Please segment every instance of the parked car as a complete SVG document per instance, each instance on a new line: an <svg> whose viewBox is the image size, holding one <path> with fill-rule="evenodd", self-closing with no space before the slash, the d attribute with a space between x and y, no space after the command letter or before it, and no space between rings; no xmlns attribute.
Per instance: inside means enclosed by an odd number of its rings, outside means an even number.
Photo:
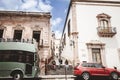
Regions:
<svg viewBox="0 0 120 80"><path fill-rule="evenodd" d="M83 62L85 63L81 63L77 65L74 69L74 75L78 77L79 75L82 79L86 80L90 80L89 79L94 76L97 77L109 77L109 79L113 80L117 80L120 75L120 74L119 70L118 72L117 69L104 67L102 64L96 63L91 63Z"/></svg>

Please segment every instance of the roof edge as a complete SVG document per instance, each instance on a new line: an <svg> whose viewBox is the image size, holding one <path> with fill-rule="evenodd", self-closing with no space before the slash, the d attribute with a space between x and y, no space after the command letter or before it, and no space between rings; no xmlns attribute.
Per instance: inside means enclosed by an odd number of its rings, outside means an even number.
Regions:
<svg viewBox="0 0 120 80"><path fill-rule="evenodd" d="M50 12L32 12L20 11L0 11L1 16L2 14L5 15L14 15L27 16L46 16L51 17L51 16Z"/></svg>
<svg viewBox="0 0 120 80"><path fill-rule="evenodd" d="M117 1L113 0L71 0L71 2L90 2L103 3L113 3L120 4L120 1L116 0Z"/></svg>

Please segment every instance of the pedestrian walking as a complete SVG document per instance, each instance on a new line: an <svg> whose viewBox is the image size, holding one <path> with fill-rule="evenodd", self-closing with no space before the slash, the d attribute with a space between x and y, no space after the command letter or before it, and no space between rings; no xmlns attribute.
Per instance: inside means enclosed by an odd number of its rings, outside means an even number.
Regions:
<svg viewBox="0 0 120 80"><path fill-rule="evenodd" d="M54 61L52 61L52 69L55 70L56 70L56 62Z"/></svg>
<svg viewBox="0 0 120 80"><path fill-rule="evenodd" d="M61 59L59 59L59 69L63 67L62 66L63 60Z"/></svg>
<svg viewBox="0 0 120 80"><path fill-rule="evenodd" d="M69 64L67 58L65 61L65 66L68 71L69 69Z"/></svg>
<svg viewBox="0 0 120 80"><path fill-rule="evenodd" d="M59 59L59 63L62 64L63 60L61 59Z"/></svg>

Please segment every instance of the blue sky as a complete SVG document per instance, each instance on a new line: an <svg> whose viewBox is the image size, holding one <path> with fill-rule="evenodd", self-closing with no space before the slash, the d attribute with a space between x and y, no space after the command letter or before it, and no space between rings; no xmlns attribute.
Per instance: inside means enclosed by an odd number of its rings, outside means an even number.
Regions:
<svg viewBox="0 0 120 80"><path fill-rule="evenodd" d="M52 32L53 30L56 34L57 38L59 38L61 36L64 25L65 20L67 12L67 11L69 4L70 0L0 0L0 10L7 10L11 11L9 10L15 11L13 10L18 11L22 11L37 12L51 12L52 18L51 17L51 22L52 28L51 26Z"/></svg>

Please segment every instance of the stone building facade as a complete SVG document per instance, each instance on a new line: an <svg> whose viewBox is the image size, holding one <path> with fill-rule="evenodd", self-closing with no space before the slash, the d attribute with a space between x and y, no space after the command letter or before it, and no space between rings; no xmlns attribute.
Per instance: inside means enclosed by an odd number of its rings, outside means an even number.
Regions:
<svg viewBox="0 0 120 80"><path fill-rule="evenodd" d="M37 46L36 46L38 50L37 51L39 55L40 60L39 65L42 73L40 74L44 74L45 66L44 64L46 59L47 61L51 56L50 44L51 38L51 29L50 20L51 16L49 12L48 13L40 12L30 12L14 11L0 11L0 38L9 39L25 40L34 39L37 41Z"/></svg>

